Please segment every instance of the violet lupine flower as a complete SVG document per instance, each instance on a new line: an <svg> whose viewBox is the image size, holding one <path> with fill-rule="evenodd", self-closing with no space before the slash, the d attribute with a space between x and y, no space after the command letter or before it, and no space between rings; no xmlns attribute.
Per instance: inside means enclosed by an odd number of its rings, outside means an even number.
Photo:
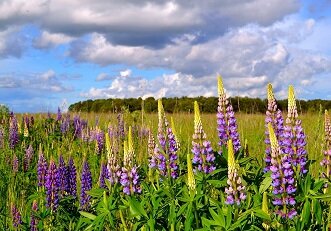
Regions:
<svg viewBox="0 0 331 231"><path fill-rule="evenodd" d="M271 123L274 129L276 136L277 139L280 145L281 146L282 146L283 136L284 126L284 122L281 110L277 109L277 105L273 92L272 85L269 83L267 87L267 91L268 107L266 112L265 125L265 145L266 143L265 157L264 159L266 163L266 165L264 169L264 173L270 170L271 162L271 148L270 144L268 127L268 123Z"/></svg>
<svg viewBox="0 0 331 231"><path fill-rule="evenodd" d="M70 116L68 113L63 121L62 119L62 122L60 126L61 133L63 134L68 132L70 128Z"/></svg>
<svg viewBox="0 0 331 231"><path fill-rule="evenodd" d="M106 164L104 163L102 163L100 167L99 185L100 188L104 188L106 189L107 187L105 183L105 181L109 179L109 172Z"/></svg>
<svg viewBox="0 0 331 231"><path fill-rule="evenodd" d="M59 179L59 172L55 163L53 159L51 159L50 162L47 173L46 178L45 186L46 192L46 201L47 201L46 205L52 212L56 211L57 208L59 203L59 188L60 184Z"/></svg>
<svg viewBox="0 0 331 231"><path fill-rule="evenodd" d="M155 155L154 156L154 151L156 146L155 139L151 131L149 130L148 147L149 164L150 169L151 168L155 168L157 166L158 162L158 161Z"/></svg>
<svg viewBox="0 0 331 231"><path fill-rule="evenodd" d="M4 146L4 131L2 126L0 126L0 148L3 148Z"/></svg>
<svg viewBox="0 0 331 231"><path fill-rule="evenodd" d="M45 179L48 167L47 162L41 150L39 152L38 162L37 164L38 186L41 187L45 186Z"/></svg>
<svg viewBox="0 0 331 231"><path fill-rule="evenodd" d="M60 155L59 158L58 172L59 184L59 192L61 197L64 197L65 195L66 190L68 187L69 182L68 181L68 170L62 155Z"/></svg>
<svg viewBox="0 0 331 231"><path fill-rule="evenodd" d="M80 117L76 115L75 117L74 115L74 128L75 130L74 135L76 138L80 138L82 137L82 133L83 127L84 129L83 123L80 119Z"/></svg>
<svg viewBox="0 0 331 231"><path fill-rule="evenodd" d="M279 215L283 218L287 218L292 219L297 213L295 209L293 208L296 203L294 195L296 191L296 181L294 177L294 171L291 162L290 156L283 154L276 137L273 127L271 123L268 124L269 135L271 146L271 164L270 168L272 181L273 190L272 192L274 196L273 203L276 207L275 213Z"/></svg>
<svg viewBox="0 0 331 231"><path fill-rule="evenodd" d="M84 160L82 173L81 176L81 184L80 203L80 209L86 211L89 209L90 205L91 196L87 194L87 190L88 191L92 189L92 177L89 165L87 161L85 160Z"/></svg>
<svg viewBox="0 0 331 231"><path fill-rule="evenodd" d="M139 179L138 168L134 163L134 152L131 127L129 127L128 137L128 141L124 141L124 165L122 168L121 176L120 178L120 182L123 188L123 193L128 194L126 195L131 195L135 193L141 193L141 189Z"/></svg>
<svg viewBox="0 0 331 231"><path fill-rule="evenodd" d="M60 107L58 107L57 114L57 119L55 120L60 121L61 121L62 117L62 113L61 112Z"/></svg>
<svg viewBox="0 0 331 231"><path fill-rule="evenodd" d="M297 110L293 86L289 86L288 107L288 115L286 120L286 124L284 128L284 138L283 140L284 152L289 158L290 163L294 166L294 171L300 171L301 174L304 174L308 171L306 166L308 157L307 152L305 148L306 144L306 139L305 134L301 125L301 120L298 119L298 115ZM299 168L300 165L300 170Z"/></svg>
<svg viewBox="0 0 331 231"><path fill-rule="evenodd" d="M19 162L18 158L16 154L14 154L12 162L12 169L14 174L18 172L19 166Z"/></svg>
<svg viewBox="0 0 331 231"><path fill-rule="evenodd" d="M231 205L235 204L240 205L246 198L245 186L242 183L241 177L240 177L238 168L235 160L233 143L231 139L229 139L228 142L228 179L227 181L228 187L225 188L225 192L227 195L225 203Z"/></svg>
<svg viewBox="0 0 331 231"><path fill-rule="evenodd" d="M220 75L218 78L218 94L219 96L217 112L217 126L219 141L218 145L222 148L223 145L227 145L227 140L231 139L233 143L235 152L238 152L241 147L237 125L236 119L234 115L234 111L232 106L230 102L227 100L223 85L222 79ZM222 151L222 150L218 151L221 155Z"/></svg>
<svg viewBox="0 0 331 231"><path fill-rule="evenodd" d="M19 136L18 125L17 120L14 114L12 112L10 118L9 135L9 145L11 149L14 149L17 144L18 144L19 140Z"/></svg>
<svg viewBox="0 0 331 231"><path fill-rule="evenodd" d="M17 228L22 224L21 215L17 207L16 207L12 202L11 207L12 223L15 229L16 228Z"/></svg>
<svg viewBox="0 0 331 231"><path fill-rule="evenodd" d="M322 173L322 177L325 178L330 178L331 170L331 124L329 115L327 110L325 110L324 130L324 137L325 135L324 142L324 157L320 163L320 164L323 168ZM326 188L328 187L328 184L325 184Z"/></svg>
<svg viewBox="0 0 331 231"><path fill-rule="evenodd" d="M34 200L32 204L32 209L30 219L30 231L38 231L38 226L37 228L38 222L38 220L36 216L35 217L35 213L37 213L38 209L38 204L36 200Z"/></svg>
<svg viewBox="0 0 331 231"><path fill-rule="evenodd" d="M117 184L119 180L121 175L121 170L118 162L116 156L117 154L112 147L110 143L110 139L109 133L106 133L106 146L107 160L108 178L110 182L111 185Z"/></svg>
<svg viewBox="0 0 331 231"><path fill-rule="evenodd" d="M67 194L76 198L77 194L77 185L76 181L77 175L76 168L72 157L70 157L68 162L67 171L67 182L68 182L66 190Z"/></svg>
<svg viewBox="0 0 331 231"><path fill-rule="evenodd" d="M199 171L208 174L214 171L216 168L214 164L215 157L211 146L211 143L207 138L206 134L203 129L200 115L199 106L196 100L194 103L194 110L195 114L194 123L194 128L195 130L193 135L192 148L192 152L194 156L192 161L195 167L195 171Z"/></svg>
<svg viewBox="0 0 331 231"><path fill-rule="evenodd" d="M97 127L96 130L96 134L95 138L96 142L96 150L97 154L101 154L102 151L104 147L105 139L104 141L105 137L104 139L104 133L101 129Z"/></svg>
<svg viewBox="0 0 331 231"><path fill-rule="evenodd" d="M178 166L177 162L178 156L177 154L178 148L177 142L171 127L170 127L165 115L161 99L158 99L158 115L159 119L158 128L158 136L159 146L155 146L154 154L157 159L158 164L157 167L159 171L162 176L166 176L174 178L174 179L178 177Z"/></svg>
<svg viewBox="0 0 331 231"><path fill-rule="evenodd" d="M33 155L34 150L33 149L31 145L28 145L30 146L26 149L24 157L23 167L24 171L27 171L30 165Z"/></svg>

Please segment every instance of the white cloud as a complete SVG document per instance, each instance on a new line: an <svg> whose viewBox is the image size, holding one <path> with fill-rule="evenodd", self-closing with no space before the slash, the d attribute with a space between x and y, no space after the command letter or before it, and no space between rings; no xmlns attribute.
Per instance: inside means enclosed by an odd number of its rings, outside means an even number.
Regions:
<svg viewBox="0 0 331 231"><path fill-rule="evenodd" d="M48 48L53 47L59 45L68 43L74 40L74 38L70 36L60 33L51 33L47 31L43 31L39 38L36 38L34 41L34 46L38 48Z"/></svg>
<svg viewBox="0 0 331 231"><path fill-rule="evenodd" d="M110 87L98 89L94 88L81 94L85 97L137 97L147 95L157 96L192 95L212 95L214 82L215 73L221 73L224 77L231 94L255 97L265 97L265 85L269 82L274 84L276 90L282 97L288 84L298 85L298 91L302 92L312 86L307 83L315 84L320 75L331 72L331 57L312 51L304 50L296 45L311 35L316 24L312 19L302 20L292 16L267 27L263 27L255 25L249 25L231 30L222 36L203 43L192 44L185 39L179 39L163 48L155 49L140 46L132 47L110 44L103 35L94 34L82 50L72 50L72 55L79 61L98 63L102 65L124 63L142 68L165 68L175 70L177 74L160 76L154 80L148 80L140 78L131 78L127 79L115 78ZM144 91L138 87L141 80L144 84ZM289 30L295 26L295 31Z"/></svg>
<svg viewBox="0 0 331 231"><path fill-rule="evenodd" d="M123 77L130 77L130 76L132 72L130 69L125 69L127 70L120 71L120 76Z"/></svg>

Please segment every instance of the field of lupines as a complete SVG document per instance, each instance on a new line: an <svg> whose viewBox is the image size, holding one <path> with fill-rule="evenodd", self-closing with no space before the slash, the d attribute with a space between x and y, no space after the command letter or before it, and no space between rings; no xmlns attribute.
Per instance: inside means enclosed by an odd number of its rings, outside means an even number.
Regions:
<svg viewBox="0 0 331 231"><path fill-rule="evenodd" d="M160 100L158 115L146 115L138 113L120 113L116 115L72 115L58 111L57 115L26 115L4 114L0 126L0 230L328 230L331 225L331 194L329 188L331 160L331 123L327 111L318 115L298 115L293 87L289 86L288 109L286 113L279 110L270 84L267 88L268 103L265 115L235 115L219 76L218 81L219 104L215 105L216 115L200 115L198 102L194 106L194 115L186 114L166 115Z"/></svg>

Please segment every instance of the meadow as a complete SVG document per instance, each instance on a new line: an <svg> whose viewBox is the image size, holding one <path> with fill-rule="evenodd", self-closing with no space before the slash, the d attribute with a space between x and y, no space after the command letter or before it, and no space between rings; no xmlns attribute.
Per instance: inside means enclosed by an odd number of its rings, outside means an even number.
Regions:
<svg viewBox="0 0 331 231"><path fill-rule="evenodd" d="M331 222L329 182L330 166L329 156L323 153L330 149L331 131L323 109L317 114L301 114L296 109L293 88L289 89L289 111L282 113L275 108L276 102L269 85L267 114L253 114L233 113L231 103L226 100L222 83L219 78L219 104L217 113L200 115L198 101L193 113L165 114L160 100L158 114L147 114L141 111L131 113L125 110L120 113L63 113L59 110L57 114L24 114L2 113L0 129L0 230L328 230ZM266 148L271 161L265 162ZM281 123L277 120L281 117L285 120Z"/></svg>

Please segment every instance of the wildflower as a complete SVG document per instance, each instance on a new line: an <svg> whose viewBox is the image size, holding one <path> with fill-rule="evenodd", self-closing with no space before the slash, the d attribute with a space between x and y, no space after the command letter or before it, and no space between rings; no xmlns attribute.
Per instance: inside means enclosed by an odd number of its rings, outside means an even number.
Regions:
<svg viewBox="0 0 331 231"><path fill-rule="evenodd" d="M47 162L41 150L39 152L38 162L37 164L38 186L40 187L45 186L45 178L47 171Z"/></svg>
<svg viewBox="0 0 331 231"><path fill-rule="evenodd" d="M60 185L59 178L59 172L55 163L53 159L51 159L50 162L47 173L46 178L45 186L46 190L46 197L47 201L46 206L52 210L53 212L57 209L59 201L59 183Z"/></svg>
<svg viewBox="0 0 331 231"><path fill-rule="evenodd" d="M95 136L96 144L96 152L97 154L101 154L102 151L104 147L104 134L102 130L98 127L96 127L96 132Z"/></svg>
<svg viewBox="0 0 331 231"><path fill-rule="evenodd" d="M58 174L59 180L59 188L60 194L63 198L68 187L68 174L67 170L68 170L62 155L60 155L59 158Z"/></svg>
<svg viewBox="0 0 331 231"><path fill-rule="evenodd" d="M92 189L92 178L90 168L88 162L85 160L84 160L82 173L81 176L81 184L80 203L80 209L85 211L89 209L90 205L91 196L87 194L87 190L88 191Z"/></svg>
<svg viewBox="0 0 331 231"><path fill-rule="evenodd" d="M273 92L272 86L269 82L267 89L267 93L268 105L266 113L265 124L265 130L266 128L265 135L265 142L266 146L265 153L265 159L266 165L264 171L266 172L270 170L271 162L271 151L269 135L268 127L268 123L271 123L274 129L276 136L277 139L280 144L280 146L282 146L283 136L284 126L284 122L281 110L277 108L277 105Z"/></svg>
<svg viewBox="0 0 331 231"><path fill-rule="evenodd" d="M67 194L74 197L75 199L76 197L77 189L76 182L77 174L75 165L72 157L70 157L68 162L67 169L67 182L68 182L66 190Z"/></svg>
<svg viewBox="0 0 331 231"><path fill-rule="evenodd" d="M116 156L117 152L114 151L110 143L110 137L109 133L106 133L105 138L106 136L106 143L105 148L106 146L107 160L108 178L109 180L111 185L112 185L118 182L118 180L121 175L121 170L118 162Z"/></svg>
<svg viewBox="0 0 331 231"><path fill-rule="evenodd" d="M225 203L230 205L235 204L240 205L240 203L246 199L245 187L242 183L241 177L240 177L237 165L235 161L233 144L231 139L229 139L228 142L228 179L227 181L228 187L225 188L225 192L227 195L226 201Z"/></svg>
<svg viewBox="0 0 331 231"><path fill-rule="evenodd" d="M271 123L268 124L270 142L271 144L271 164L270 171L272 172L271 176L272 180L273 192L274 196L273 203L276 207L276 214L280 215L283 218L287 218L292 219L297 213L293 207L296 202L294 196L295 191L296 193L296 185L294 176L294 172L293 168L291 164L291 160L289 156L283 154L278 142L273 128Z"/></svg>
<svg viewBox="0 0 331 231"><path fill-rule="evenodd" d="M22 225L21 214L16 206L12 203L11 206L12 222L14 227L17 228L20 226L21 223Z"/></svg>
<svg viewBox="0 0 331 231"><path fill-rule="evenodd" d="M9 145L11 149L14 149L17 144L18 144L19 140L18 125L17 120L14 114L12 112L10 115L9 138Z"/></svg>
<svg viewBox="0 0 331 231"><path fill-rule="evenodd" d="M109 172L107 168L107 165L106 164L102 162L100 168L99 184L99 187L102 188L106 188L105 180L108 179L109 179Z"/></svg>
<svg viewBox="0 0 331 231"><path fill-rule="evenodd" d="M322 161L321 160L320 165L324 168L322 172L322 177L330 178L331 168L331 124L329 115L327 110L325 110L324 130L324 153L324 157Z"/></svg>
<svg viewBox="0 0 331 231"><path fill-rule="evenodd" d="M27 171L30 165L33 155L33 149L31 145L29 145L29 146L26 150L25 152L23 165L24 171Z"/></svg>
<svg viewBox="0 0 331 231"><path fill-rule="evenodd" d="M60 121L61 121L62 117L62 113L61 112L60 107L58 107L57 114L57 119L55 120Z"/></svg>
<svg viewBox="0 0 331 231"><path fill-rule="evenodd" d="M123 115L124 114L120 113L117 116L118 123L117 130L117 136L120 138L124 138L125 136L125 126L124 122Z"/></svg>
<svg viewBox="0 0 331 231"><path fill-rule="evenodd" d="M283 138L284 153L289 156L289 160L294 167L294 170L300 171L301 174L305 174L308 171L306 166L307 162L307 152L305 148L306 144L306 137L301 124L301 120L298 119L298 115L297 110L293 86L289 86L288 107L288 113L286 121L286 124L284 128L284 140Z"/></svg>
<svg viewBox="0 0 331 231"><path fill-rule="evenodd" d="M132 135L132 131L130 126L129 128L128 137L128 141L124 141L124 161L121 174L120 182L123 187L123 193L128 194L126 195L131 195L135 193L141 193L141 191L139 179L138 168L134 163L134 153Z"/></svg>
<svg viewBox="0 0 331 231"><path fill-rule="evenodd" d="M160 145L155 147L154 154L157 158L158 164L157 168L162 176L168 176L174 178L174 179L178 177L178 163L177 165L178 154L177 156L178 146L176 140L171 127L170 127L165 115L161 99L158 99L158 115L159 119L158 128L158 133L157 137Z"/></svg>
<svg viewBox="0 0 331 231"><path fill-rule="evenodd" d="M38 226L38 220L36 216L35 215L35 214L38 210L38 204L36 200L34 200L32 204L32 209L30 219L30 231L38 231L37 224Z"/></svg>
<svg viewBox="0 0 331 231"><path fill-rule="evenodd" d="M12 163L12 167L13 173L17 173L19 168L19 162L18 158L16 154L14 154Z"/></svg>
<svg viewBox="0 0 331 231"><path fill-rule="evenodd" d="M211 146L211 143L207 138L206 134L203 129L201 120L200 115L199 107L197 101L195 101L194 104L194 110L195 114L194 121L194 125L195 131L193 135L193 139L192 144L193 146L192 151L194 155L193 159L193 163L198 171L206 173L210 173L216 169L215 165L214 164L215 157Z"/></svg>
<svg viewBox="0 0 331 231"><path fill-rule="evenodd" d="M226 145L228 140L231 138L234 146L234 151L237 152L241 147L239 136L239 134L237 130L237 123L234 115L234 111L232 106L231 103L227 100L223 85L223 84L221 76L219 76L218 79L218 96L219 94L217 113L217 126L219 141L219 146L221 147L224 145ZM221 151L218 152L221 154Z"/></svg>

